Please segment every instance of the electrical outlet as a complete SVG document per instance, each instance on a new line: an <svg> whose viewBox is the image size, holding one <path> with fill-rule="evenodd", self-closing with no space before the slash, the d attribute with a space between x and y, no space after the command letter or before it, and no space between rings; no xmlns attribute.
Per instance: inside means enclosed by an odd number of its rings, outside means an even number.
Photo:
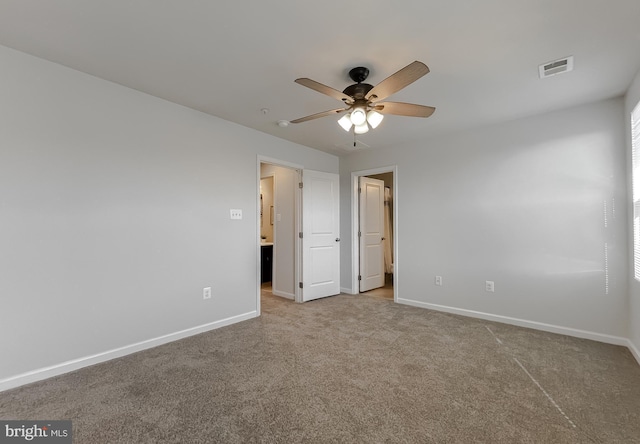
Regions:
<svg viewBox="0 0 640 444"><path fill-rule="evenodd" d="M204 288L203 289L203 298L204 300L212 298L211 297L211 287L206 287Z"/></svg>
<svg viewBox="0 0 640 444"><path fill-rule="evenodd" d="M242 218L242 210L240 209L230 209L230 219L239 220L243 219Z"/></svg>
<svg viewBox="0 0 640 444"><path fill-rule="evenodd" d="M494 292L494 281L486 281L485 286L485 290L488 292Z"/></svg>
<svg viewBox="0 0 640 444"><path fill-rule="evenodd" d="M435 276L435 285L437 286L441 286L443 285L442 276Z"/></svg>

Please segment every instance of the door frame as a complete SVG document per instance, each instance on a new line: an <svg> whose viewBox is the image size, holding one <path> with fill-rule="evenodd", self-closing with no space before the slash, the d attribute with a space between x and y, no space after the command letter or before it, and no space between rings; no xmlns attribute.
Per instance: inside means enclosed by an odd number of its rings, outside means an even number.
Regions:
<svg viewBox="0 0 640 444"><path fill-rule="evenodd" d="M358 277L360 270L360 258L359 239L358 234L360 225L359 210L359 178L363 176L367 176L385 173L393 173L393 247L394 269L393 279L394 303L398 301L400 279L399 279L398 230L399 223L398 212L398 169L396 164L391 166L381 167L372 169L355 171L351 173L351 183L352 187L351 198L351 209L352 231L351 235L352 243L352 268L351 272L352 276L352 294L359 294L359 286Z"/></svg>
<svg viewBox="0 0 640 444"><path fill-rule="evenodd" d="M256 311L260 316L261 312L261 261L260 220L259 216L260 212L260 191L261 165L263 163L296 170L298 174L298 178L301 182L301 175L304 168L302 165L264 156L257 155L256 178L256 207L255 214L257 214L255 239L256 243L256 280L257 284L256 299ZM302 243L296 234L294 251L296 256L294 259L294 282L300 282L302 275ZM301 232L302 214L302 194L300 188L296 188L295 207L295 224L294 233ZM302 294L299 287L295 284L295 302L302 302Z"/></svg>

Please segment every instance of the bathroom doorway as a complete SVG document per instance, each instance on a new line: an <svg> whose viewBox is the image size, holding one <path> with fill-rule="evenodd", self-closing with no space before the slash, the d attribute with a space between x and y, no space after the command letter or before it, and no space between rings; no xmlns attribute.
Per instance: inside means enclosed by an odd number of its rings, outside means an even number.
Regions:
<svg viewBox="0 0 640 444"><path fill-rule="evenodd" d="M260 263L260 294L266 293L295 301L298 278L298 246L297 237L299 222L299 197L298 184L300 180L300 170L292 167L263 161L260 164L259 209Z"/></svg>

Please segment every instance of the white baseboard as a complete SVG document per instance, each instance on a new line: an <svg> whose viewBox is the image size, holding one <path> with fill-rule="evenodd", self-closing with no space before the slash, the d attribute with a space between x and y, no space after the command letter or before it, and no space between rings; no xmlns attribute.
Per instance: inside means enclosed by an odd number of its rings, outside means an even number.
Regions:
<svg viewBox="0 0 640 444"><path fill-rule="evenodd" d="M202 333L239 322L253 318L258 316L258 312L254 311L221 320L143 341L126 346L85 357L72 360L40 369L35 370L0 380L0 392L76 370L130 354L148 349L184 338Z"/></svg>
<svg viewBox="0 0 640 444"><path fill-rule="evenodd" d="M399 298L397 303L423 308L491 321L560 334L616 345L629 346L630 341L626 338L609 335L566 327L559 326L521 319L481 312L434 304ZM638 353L635 358L638 359Z"/></svg>
<svg viewBox="0 0 640 444"><path fill-rule="evenodd" d="M278 296L286 298L286 299L295 300L295 294L293 294L276 290L272 289L272 294Z"/></svg>
<svg viewBox="0 0 640 444"><path fill-rule="evenodd" d="M631 340L627 340L628 344L627 345L632 354L635 358L639 365L640 365L640 351Z"/></svg>
<svg viewBox="0 0 640 444"><path fill-rule="evenodd" d="M349 294L354 295L359 293L353 291L351 288L341 287L340 291L344 294Z"/></svg>

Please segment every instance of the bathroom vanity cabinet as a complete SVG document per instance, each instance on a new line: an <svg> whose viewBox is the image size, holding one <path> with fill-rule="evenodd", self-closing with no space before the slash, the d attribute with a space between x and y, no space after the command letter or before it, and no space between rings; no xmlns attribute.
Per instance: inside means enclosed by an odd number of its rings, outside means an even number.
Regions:
<svg viewBox="0 0 640 444"><path fill-rule="evenodd" d="M270 282L272 279L272 272L273 250L273 243L261 243L261 283Z"/></svg>

